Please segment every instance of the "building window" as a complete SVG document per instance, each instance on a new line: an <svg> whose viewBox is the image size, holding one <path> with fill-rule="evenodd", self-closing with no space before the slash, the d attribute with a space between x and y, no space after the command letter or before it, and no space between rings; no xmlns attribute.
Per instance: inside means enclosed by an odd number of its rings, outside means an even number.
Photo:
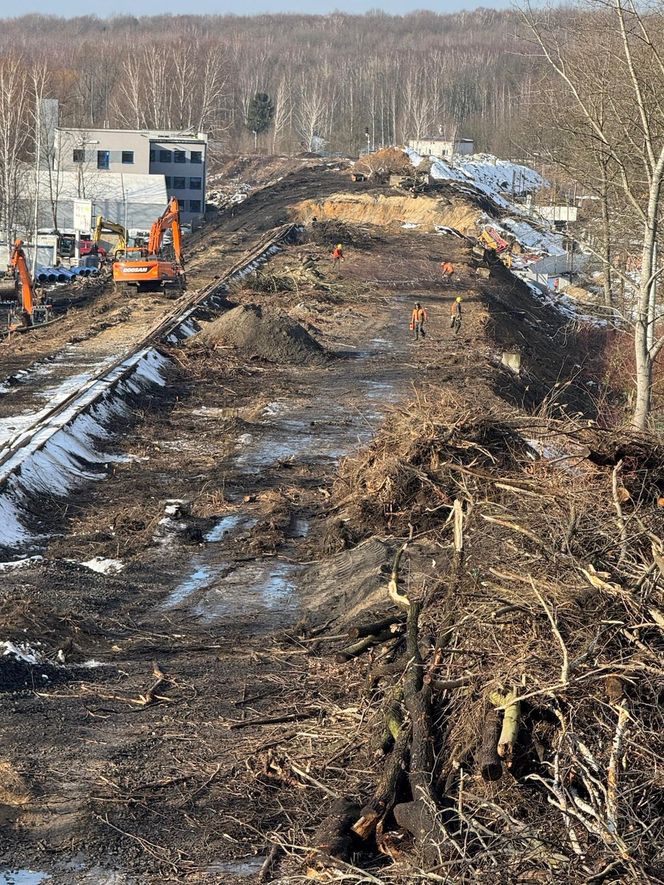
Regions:
<svg viewBox="0 0 664 885"><path fill-rule="evenodd" d="M202 164L202 151L191 151L191 164Z"/></svg>
<svg viewBox="0 0 664 885"><path fill-rule="evenodd" d="M172 182L173 182L172 186L174 190L182 190L186 189L186 179L183 177L173 177Z"/></svg>
<svg viewBox="0 0 664 885"><path fill-rule="evenodd" d="M171 177L167 176L165 176L165 186L168 191L172 188L172 181Z"/></svg>
<svg viewBox="0 0 664 885"><path fill-rule="evenodd" d="M97 169L108 170L110 166L110 151L104 150L97 150Z"/></svg>
<svg viewBox="0 0 664 885"><path fill-rule="evenodd" d="M122 151L122 155L121 159L123 164L134 164L134 151Z"/></svg>
<svg viewBox="0 0 664 885"><path fill-rule="evenodd" d="M152 163L156 162L156 150L152 149L149 152L149 161Z"/></svg>
<svg viewBox="0 0 664 885"><path fill-rule="evenodd" d="M193 178L193 177L189 179L189 186L191 190L202 190L202 179L199 177Z"/></svg>
<svg viewBox="0 0 664 885"><path fill-rule="evenodd" d="M176 163L186 163L186 152L182 150L174 150L173 155L173 161Z"/></svg>
<svg viewBox="0 0 664 885"><path fill-rule="evenodd" d="M159 151L159 163L172 163L172 152L169 150L163 150L163 149Z"/></svg>
<svg viewBox="0 0 664 885"><path fill-rule="evenodd" d="M83 163L85 160L85 149L73 149L73 163Z"/></svg>
<svg viewBox="0 0 664 885"><path fill-rule="evenodd" d="M191 200L189 203L190 212L195 213L199 213L201 210L201 200Z"/></svg>

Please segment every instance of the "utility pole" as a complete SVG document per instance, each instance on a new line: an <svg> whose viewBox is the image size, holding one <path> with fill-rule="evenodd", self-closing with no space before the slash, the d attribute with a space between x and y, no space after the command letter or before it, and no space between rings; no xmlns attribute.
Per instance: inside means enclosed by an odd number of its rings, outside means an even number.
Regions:
<svg viewBox="0 0 664 885"><path fill-rule="evenodd" d="M36 273L38 246L39 197L40 185L41 144L41 100L37 94L36 99L36 152L34 212L34 222L33 245L31 274L33 281Z"/></svg>

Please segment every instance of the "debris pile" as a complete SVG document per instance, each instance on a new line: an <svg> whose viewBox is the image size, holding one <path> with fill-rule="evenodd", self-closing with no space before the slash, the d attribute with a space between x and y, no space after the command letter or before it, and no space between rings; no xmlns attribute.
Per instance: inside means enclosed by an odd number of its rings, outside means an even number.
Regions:
<svg viewBox="0 0 664 885"><path fill-rule="evenodd" d="M297 365L324 364L329 358L328 353L302 326L282 314L264 312L261 306L254 304L236 306L211 324L197 336L195 340L213 348L220 346L231 346L243 351L246 355L274 363Z"/></svg>
<svg viewBox="0 0 664 885"><path fill-rule="evenodd" d="M344 247L350 247L361 250L369 250L377 242L378 238L365 228L359 225L345 223L341 220L331 219L332 220L313 221L307 231L309 241L318 245L332 247L338 243L342 243Z"/></svg>
<svg viewBox="0 0 664 885"><path fill-rule="evenodd" d="M246 277L236 284L237 288L231 287L231 292L248 290L258 293L280 293L289 292L298 293L303 289L323 291L329 292L333 288L317 267L317 256L298 253L298 262L282 266L277 270L260 270Z"/></svg>
<svg viewBox="0 0 664 885"><path fill-rule="evenodd" d="M664 786L656 764L663 751L661 697L663 687L664 565L661 450L644 438L603 432L592 426L521 415L500 408L480 410L471 400L444 398L442 390L430 389L409 407L395 410L369 449L345 462L335 491L333 513L360 537L372 533L396 535L391 575L380 607L375 605L327 647L342 668L363 668L374 718L362 735L381 755L371 778L354 782L356 794L331 804L312 839L311 868L328 869L330 856L376 871L382 854L395 862L387 878L466 882L654 881L664 827L661 809Z"/></svg>
<svg viewBox="0 0 664 885"><path fill-rule="evenodd" d="M398 148L388 147L366 155L356 162L353 168L356 172L363 174L368 178L375 176L379 177L391 174L403 174L412 172L411 160L406 152Z"/></svg>

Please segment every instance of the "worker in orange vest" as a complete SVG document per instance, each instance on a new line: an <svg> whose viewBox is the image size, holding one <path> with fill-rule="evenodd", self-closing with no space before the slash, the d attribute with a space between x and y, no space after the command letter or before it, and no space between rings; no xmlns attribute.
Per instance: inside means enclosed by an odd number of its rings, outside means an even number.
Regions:
<svg viewBox="0 0 664 885"><path fill-rule="evenodd" d="M414 335L415 340L424 339L426 334L424 326L428 318L426 310L417 302L412 312L410 328Z"/></svg>
<svg viewBox="0 0 664 885"><path fill-rule="evenodd" d="M453 264L448 260L444 261L446 262L441 263L442 275L443 279L451 279L454 273L455 268Z"/></svg>
<svg viewBox="0 0 664 885"><path fill-rule="evenodd" d="M342 244L337 244L334 249L332 255L332 259L334 263L340 261L344 261L344 256L343 251Z"/></svg>

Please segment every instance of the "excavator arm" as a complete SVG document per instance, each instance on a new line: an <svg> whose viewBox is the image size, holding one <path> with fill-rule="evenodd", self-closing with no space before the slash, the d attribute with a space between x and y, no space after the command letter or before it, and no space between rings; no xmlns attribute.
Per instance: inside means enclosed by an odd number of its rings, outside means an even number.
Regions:
<svg viewBox="0 0 664 885"><path fill-rule="evenodd" d="M182 249L182 237L179 216L179 203L177 199L173 197L161 217L154 222L151 228L148 246L148 253L151 255L159 255L161 250L164 234L166 230L170 228L172 232L173 243L173 247L177 263L184 268L184 261Z"/></svg>
<svg viewBox="0 0 664 885"><path fill-rule="evenodd" d="M21 285L22 299L22 308L25 315L31 324L34 308L34 289L32 279L27 264L25 254L22 247L24 242L18 238L14 244L11 256L11 265L18 274Z"/></svg>
<svg viewBox="0 0 664 885"><path fill-rule="evenodd" d="M97 243L101 240L102 233L112 233L118 235L118 241L113 252L122 252L126 250L127 246L127 233L126 228L122 225L105 219L100 215L97 220L95 231L93 238L93 242Z"/></svg>

